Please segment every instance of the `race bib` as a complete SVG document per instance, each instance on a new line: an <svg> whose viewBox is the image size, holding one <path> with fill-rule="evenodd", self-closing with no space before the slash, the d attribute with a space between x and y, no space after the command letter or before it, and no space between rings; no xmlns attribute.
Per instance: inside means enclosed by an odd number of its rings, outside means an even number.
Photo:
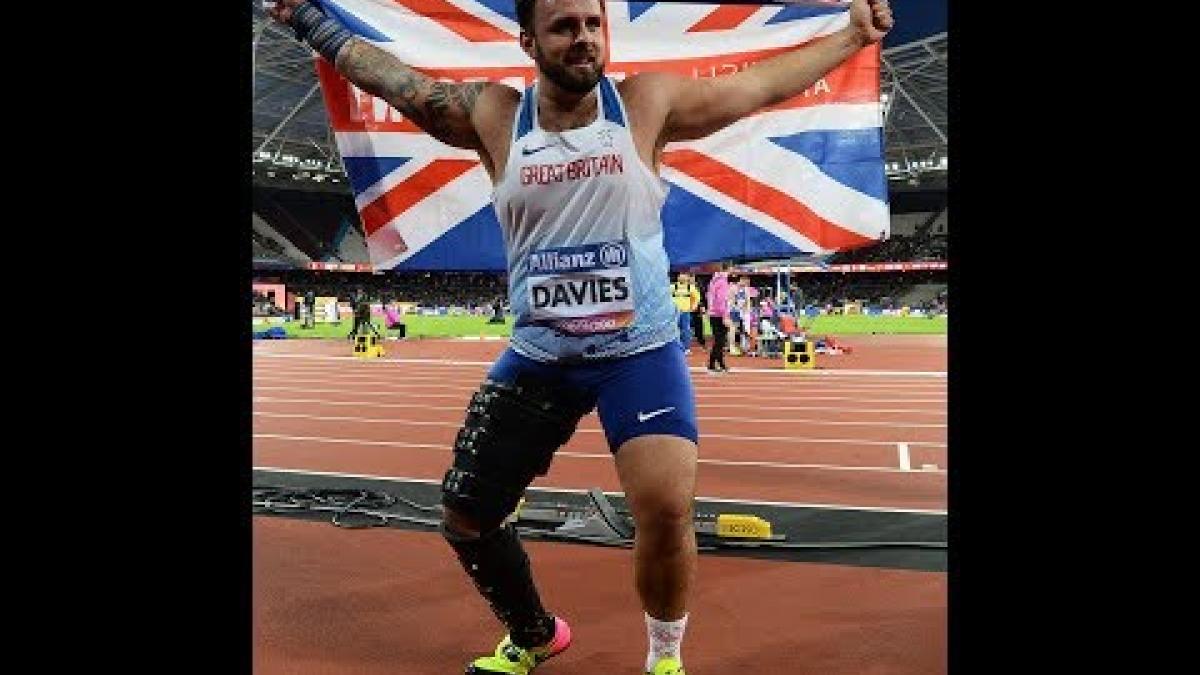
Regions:
<svg viewBox="0 0 1200 675"><path fill-rule="evenodd" d="M530 253L527 262L529 305L533 322L552 327L564 333L583 335L616 331L631 325L634 315L633 293L627 241L617 241L541 250Z"/></svg>

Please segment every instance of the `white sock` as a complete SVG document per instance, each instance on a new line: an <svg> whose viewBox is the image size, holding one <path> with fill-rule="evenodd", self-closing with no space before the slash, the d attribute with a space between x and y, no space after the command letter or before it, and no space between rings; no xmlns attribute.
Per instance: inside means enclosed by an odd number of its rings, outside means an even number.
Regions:
<svg viewBox="0 0 1200 675"><path fill-rule="evenodd" d="M665 657L676 657L682 663L680 649L688 618L687 614L677 621L660 621L652 618L649 614L645 614L649 646L645 670L649 673L659 659Z"/></svg>

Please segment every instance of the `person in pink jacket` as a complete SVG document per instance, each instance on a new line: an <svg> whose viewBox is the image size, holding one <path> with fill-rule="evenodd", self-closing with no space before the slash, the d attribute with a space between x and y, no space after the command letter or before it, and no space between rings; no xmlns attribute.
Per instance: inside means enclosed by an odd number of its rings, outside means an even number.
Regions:
<svg viewBox="0 0 1200 675"><path fill-rule="evenodd" d="M729 263L723 263L721 270L714 274L707 288L707 302L709 319L713 337L713 341L708 360L708 371L715 374L729 372L724 360L724 353L727 342L729 327L729 306L728 302L730 286L728 279Z"/></svg>

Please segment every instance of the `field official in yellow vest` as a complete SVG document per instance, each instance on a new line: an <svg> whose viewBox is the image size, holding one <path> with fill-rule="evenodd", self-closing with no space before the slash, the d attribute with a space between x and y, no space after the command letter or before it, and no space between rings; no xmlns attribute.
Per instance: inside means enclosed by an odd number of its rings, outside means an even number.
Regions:
<svg viewBox="0 0 1200 675"><path fill-rule="evenodd" d="M676 280L672 285L672 297L678 312L677 320L678 324L681 344L686 353L690 353L690 346L692 339L692 313L698 308L700 301L700 293L694 281L688 273L679 273Z"/></svg>

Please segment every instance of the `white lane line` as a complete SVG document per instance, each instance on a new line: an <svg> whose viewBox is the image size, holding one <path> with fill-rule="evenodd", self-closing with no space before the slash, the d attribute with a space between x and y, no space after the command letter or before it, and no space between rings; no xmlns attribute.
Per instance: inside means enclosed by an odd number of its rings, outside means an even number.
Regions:
<svg viewBox="0 0 1200 675"><path fill-rule="evenodd" d="M465 411L465 405L445 406L433 406L411 403L393 403L355 400L337 401L322 399L265 397L255 396L252 401L259 402L290 403L312 403L333 406L344 406L370 408L423 408L428 409ZM929 409L884 409L826 406L783 406L773 405L766 409L773 411L785 410L790 411L813 411L847 413L872 413L930 415L947 415L945 408ZM725 408L764 410L762 404L714 404L698 403L697 408Z"/></svg>
<svg viewBox="0 0 1200 675"><path fill-rule="evenodd" d="M731 375L713 376L703 369L698 370L692 369L692 380L694 385L701 388L708 386L724 388L733 387L749 388L759 386L817 387L833 386L876 388L907 388L946 391L948 384L945 379L917 378L905 378L890 376L865 376L843 377L836 376L784 379L751 375L736 377ZM390 381L440 380L458 384L478 385L489 370L485 368L470 371L438 370L425 369L418 371L407 368L394 368L390 369L378 367L373 370L360 370L341 366L333 368L297 371L288 369L257 367L252 371L255 377L308 375L338 379L371 378L386 378Z"/></svg>
<svg viewBox="0 0 1200 675"><path fill-rule="evenodd" d="M386 379L375 379L368 375L306 371L301 373L272 371L268 373L256 373L253 377L254 382L272 382L279 381L291 383L308 382L331 384L343 383L353 385L378 385L396 388L445 387L472 391L479 387L480 379L451 379L444 375L416 376L407 373L397 374ZM789 391L811 391L815 390L845 392L856 391L878 393L946 394L945 384L927 382L908 384L867 384L856 382L813 381L800 386L788 382ZM711 380L701 380L692 383L697 392L738 390L734 382L718 383ZM761 395L761 385L751 385L743 388Z"/></svg>
<svg viewBox="0 0 1200 675"><path fill-rule="evenodd" d="M773 368L751 368L740 366L735 366L724 377L735 377L740 373L755 374L766 374L775 376L795 378L814 378L835 377L843 375L849 376L882 377L943 378L947 378L947 371L910 371L888 370L845 369L803 370L784 370L781 366ZM693 372L707 372L707 368L698 366L688 368Z"/></svg>
<svg viewBox="0 0 1200 675"><path fill-rule="evenodd" d="M273 353L262 351L255 351L254 358L263 358L294 359L333 362L351 362L374 367L385 364L408 363L454 367L467 367L490 366L495 361L461 361L449 359L401 358L387 357L369 362L353 355L339 356L287 353Z"/></svg>
<svg viewBox="0 0 1200 675"><path fill-rule="evenodd" d="M889 421L857 421L803 418L767 418L700 415L700 421L728 421L752 423L772 423L805 424L820 426L855 426L909 428L922 428L945 429L948 424ZM417 404L391 404L391 407L405 407L463 412L462 406L428 406ZM326 403L319 399L287 399L255 398L254 402L289 403ZM292 416L300 417L300 414L270 413L256 411L255 414L283 417ZM393 418L345 418L351 420L360 419L364 421L393 421ZM346 402L330 402L329 405L360 405ZM589 415L583 419L591 419L594 415Z"/></svg>
<svg viewBox="0 0 1200 675"><path fill-rule="evenodd" d="M911 474L914 472L904 472L892 467L831 465L825 464L802 464L771 462L741 461L701 458L698 463L725 466L749 466L775 468L878 472L883 473ZM442 450L449 454L449 447L444 444L428 444L397 441L385 441L354 439L260 433L253 433L251 437L258 438L323 443L421 448ZM612 459L612 453L586 453L560 450L555 453L555 457L563 456L584 459ZM945 471L927 472L920 473L945 473Z"/></svg>
<svg viewBox="0 0 1200 675"><path fill-rule="evenodd" d="M462 426L459 422L356 417L350 416L317 416L294 413L270 413L255 411L254 415L262 417L314 420L318 421L345 422L388 423L407 425L448 427L457 429ZM893 446L898 441L883 441L864 439L786 437L771 436L731 435L712 433L702 433L704 439L720 439L780 443L816 443ZM945 443L921 441L909 441L910 444L935 447L946 447ZM596 434L603 433L602 429L590 428L579 428L578 432Z"/></svg>
<svg viewBox="0 0 1200 675"><path fill-rule="evenodd" d="M749 376L742 378L692 373L692 384L698 388L741 388L746 389L765 386L782 386L802 388L833 387L885 389L907 389L946 392L949 382L940 379L884 377L873 376L802 378L787 380ZM301 369L270 367L256 367L253 371L253 377L292 377L299 376L320 377L332 380L345 381L375 379L389 382L434 381L462 385L477 386L486 375L488 369L480 369L467 372L444 369L380 368L365 370L338 366L327 368L305 368Z"/></svg>
<svg viewBox="0 0 1200 675"><path fill-rule="evenodd" d="M313 404L332 406L346 406L360 408L408 408L449 411L465 413L465 405L443 406L426 405L415 403L387 403L360 401L331 401L323 399L289 398L263 397L253 397L253 403L285 403L290 404L294 403Z"/></svg>
<svg viewBox="0 0 1200 675"><path fill-rule="evenodd" d="M928 515L948 515L947 510L921 509L835 504L777 501L765 501L750 499L710 497L697 495L695 499L701 501L722 503L839 510L851 510L892 513L906 513ZM367 474L307 470L265 466L254 466L251 470L268 472L375 480L441 485L442 480ZM564 492L576 494L586 494L590 489L563 487L540 487L530 486L526 490L537 492ZM604 491L604 495L624 497L624 493L620 491Z"/></svg>
<svg viewBox="0 0 1200 675"><path fill-rule="evenodd" d="M945 405L939 407L905 408L901 409L893 408L882 409L870 408L815 406L795 406L752 404L722 403L698 403L697 408L724 408L777 411L841 411L849 413L895 413L948 416ZM917 401L906 400L894 402L912 403ZM847 399L863 402L869 401L857 399ZM878 400L869 402L883 402ZM814 399L800 399L804 400L816 400Z"/></svg>
<svg viewBox="0 0 1200 675"><path fill-rule="evenodd" d="M279 363L271 362L254 364L256 374L278 373L291 374L334 374L340 376L350 375L367 377L387 373L389 377L397 374L411 376L448 377L466 379L478 377L477 373L486 372L488 368L475 365L464 366L464 370L452 370L445 366L430 366L402 364L384 359L366 360L356 357L353 363ZM898 371L825 370L821 371L794 371L807 374L788 375L795 382L813 381L850 383L870 379L877 379L882 382L899 380L912 384L946 387L947 383L945 379L914 375L901 376L892 374ZM728 376L740 371L754 376L753 380L769 379L757 377L762 373L774 373L769 370L743 370L722 376L696 377L697 382L722 383L737 383L741 379ZM707 368L689 365L689 372L708 374Z"/></svg>
<svg viewBox="0 0 1200 675"><path fill-rule="evenodd" d="M913 371L842 369L803 371L786 371L781 368L755 368L738 366L730 375L744 373L782 375L788 377L822 377L829 374L898 377L923 377L944 378L948 375L947 371ZM490 366L495 361L463 361L448 359L403 358L387 358L372 362L376 365L384 363L409 363L456 367ZM279 353L255 351L254 356L258 358L305 359L319 361L350 362L363 363L362 359L352 355L338 356ZM701 366L692 366L688 369L694 372L706 372L706 368Z"/></svg>
<svg viewBox="0 0 1200 675"><path fill-rule="evenodd" d="M372 390L368 389L361 391L333 388L264 386L254 385L254 391L276 391L341 394L349 393L372 396L409 397L405 392L410 387L400 386L376 385L385 389L402 391ZM822 401L853 401L863 403L946 403L946 398L865 398L854 396L816 396L802 395L802 392L789 392L784 400L791 402ZM747 399L762 400L763 394L705 394L700 397L706 400L715 398L730 399ZM431 392L418 394L423 398L446 398L461 400L468 398L458 394L444 394ZM786 409L776 406L768 406L760 403L750 407L777 409ZM460 388L464 392L473 392L476 388ZM450 389L439 385L427 385L435 388Z"/></svg>
<svg viewBox="0 0 1200 675"><path fill-rule="evenodd" d="M824 426L867 426L913 428L947 428L948 424L905 422L879 421L863 421L829 420L805 418L782 418L733 417L702 415L698 417L703 420L735 421L753 423L787 423L808 424Z"/></svg>
<svg viewBox="0 0 1200 675"><path fill-rule="evenodd" d="M349 382L340 378L309 378L254 376L253 387L270 387L265 383L280 382L287 384L299 384L350 385L343 388L324 391L351 391L358 386L382 390L407 391L415 389L425 389L455 391L469 393L478 390L478 383L462 382L449 382L444 379L434 382L406 382L393 379ZM887 391L856 387L823 387L817 388L780 389L775 393L793 398L799 395L814 393L831 393L866 392L861 395L888 395L902 397L898 400L913 400L925 402L945 400L946 391L907 390L891 388ZM763 393L759 387L746 388L748 393L723 393L737 390L730 387L696 387L697 396L709 398L762 399ZM918 399L909 397L939 396L935 399Z"/></svg>
<svg viewBox="0 0 1200 675"><path fill-rule="evenodd" d="M906 471L911 471L911 463L909 453L909 444L902 442L898 442L897 446L899 457L899 465L901 470Z"/></svg>

